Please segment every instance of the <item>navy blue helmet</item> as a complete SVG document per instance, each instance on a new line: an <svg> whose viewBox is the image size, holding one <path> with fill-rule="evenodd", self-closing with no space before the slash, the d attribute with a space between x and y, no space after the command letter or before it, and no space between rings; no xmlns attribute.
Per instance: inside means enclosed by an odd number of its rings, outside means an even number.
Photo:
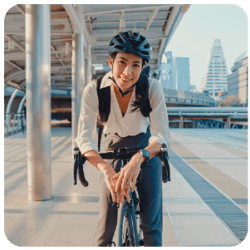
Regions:
<svg viewBox="0 0 250 250"><path fill-rule="evenodd" d="M113 53L114 52L131 53L136 55L144 59L148 62L150 61L150 53L152 50L152 48L148 42L148 39L143 36L139 33L130 30L126 32L121 32L112 38L110 43L109 46L109 54Z"/></svg>

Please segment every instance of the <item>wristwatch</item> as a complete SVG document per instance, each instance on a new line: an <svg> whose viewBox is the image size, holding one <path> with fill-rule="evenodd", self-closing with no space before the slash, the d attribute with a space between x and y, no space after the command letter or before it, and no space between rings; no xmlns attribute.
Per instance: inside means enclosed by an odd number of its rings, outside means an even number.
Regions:
<svg viewBox="0 0 250 250"><path fill-rule="evenodd" d="M140 149L142 150L139 150L140 154L145 157L145 161L143 162L147 163L149 161L150 155L149 151L144 149Z"/></svg>

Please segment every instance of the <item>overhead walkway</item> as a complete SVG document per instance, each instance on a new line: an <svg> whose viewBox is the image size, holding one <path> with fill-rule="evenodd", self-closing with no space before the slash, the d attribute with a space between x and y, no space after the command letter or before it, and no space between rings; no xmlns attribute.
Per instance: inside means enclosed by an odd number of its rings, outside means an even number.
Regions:
<svg viewBox="0 0 250 250"><path fill-rule="evenodd" d="M163 184L163 246L201 246L218 247L235 246L244 240L247 232L247 206L248 202L247 191L247 130L241 130L171 129L172 146L169 151L171 167L171 182ZM10 242L18 246L91 246L93 242L94 229L99 209L99 171L89 165L85 169L87 178L89 182L89 187L85 188L79 184L73 186L73 172L71 148L71 128L65 123L62 127L53 127L51 131L52 183L52 199L40 202L28 201L27 196L27 151L26 134L21 133L5 138L5 234Z"/></svg>

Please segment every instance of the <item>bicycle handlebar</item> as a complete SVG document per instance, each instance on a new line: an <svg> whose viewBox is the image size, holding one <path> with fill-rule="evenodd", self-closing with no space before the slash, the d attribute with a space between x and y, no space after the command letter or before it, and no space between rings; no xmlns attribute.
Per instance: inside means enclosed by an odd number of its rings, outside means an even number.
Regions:
<svg viewBox="0 0 250 250"><path fill-rule="evenodd" d="M74 185L78 184L77 183L77 170L78 172L80 181L84 187L88 187L88 182L85 177L83 169L83 165L87 159L83 156L82 156L80 151L78 147L74 147ZM121 160L130 158L139 151L139 150L145 148L143 147L136 147L138 148L129 149L125 148L117 150L114 150L114 152L99 153L102 158L104 159L108 159ZM170 180L170 169L168 159L167 147L166 144L162 144L161 150L158 154L159 157L162 162L162 181L165 183Z"/></svg>

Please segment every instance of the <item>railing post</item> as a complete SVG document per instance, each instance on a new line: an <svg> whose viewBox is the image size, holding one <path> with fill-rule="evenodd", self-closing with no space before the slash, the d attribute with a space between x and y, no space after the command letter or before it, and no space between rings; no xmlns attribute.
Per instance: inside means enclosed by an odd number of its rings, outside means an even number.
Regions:
<svg viewBox="0 0 250 250"><path fill-rule="evenodd" d="M229 116L227 116L227 129L230 129L231 127L231 117Z"/></svg>
<svg viewBox="0 0 250 250"><path fill-rule="evenodd" d="M183 128L184 127L183 124L183 116L180 116L179 127L179 128Z"/></svg>

